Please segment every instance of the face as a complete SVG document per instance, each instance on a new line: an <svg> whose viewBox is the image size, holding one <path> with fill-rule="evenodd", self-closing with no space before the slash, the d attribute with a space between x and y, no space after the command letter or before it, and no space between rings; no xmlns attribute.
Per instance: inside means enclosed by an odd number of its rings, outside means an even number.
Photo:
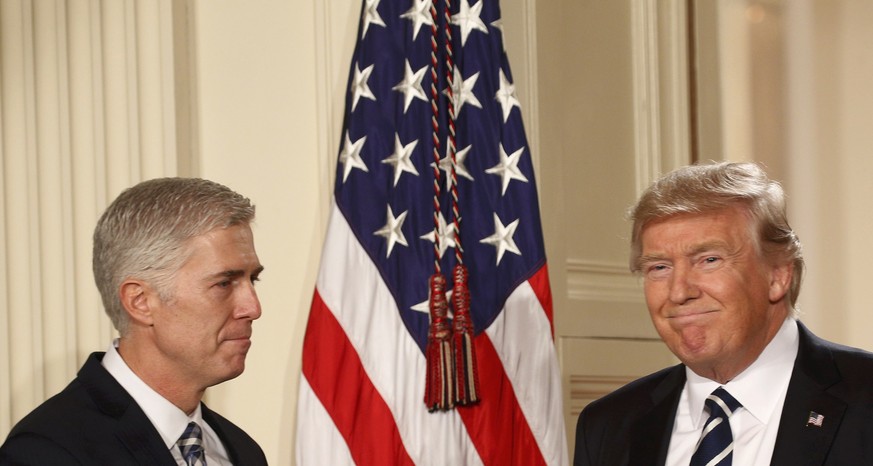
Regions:
<svg viewBox="0 0 873 466"><path fill-rule="evenodd" d="M647 304L654 326L671 351L684 363L699 375L725 383L751 364L773 337L789 312L785 297L790 281L791 272L790 265L772 265L762 259L752 235L751 220L739 206L702 214L679 214L651 222L643 228L641 237L642 253L640 261Z"/></svg>
<svg viewBox="0 0 873 466"><path fill-rule="evenodd" d="M252 322L260 317L261 309L254 285L263 269L254 249L252 231L248 225L238 225L223 229L218 228L188 241L190 256L178 272L170 287L170 299L162 302L155 292L150 298L152 314L152 333L157 352L162 361L155 361L170 368L170 372L202 389L235 377L243 372L247 353L251 345Z"/></svg>

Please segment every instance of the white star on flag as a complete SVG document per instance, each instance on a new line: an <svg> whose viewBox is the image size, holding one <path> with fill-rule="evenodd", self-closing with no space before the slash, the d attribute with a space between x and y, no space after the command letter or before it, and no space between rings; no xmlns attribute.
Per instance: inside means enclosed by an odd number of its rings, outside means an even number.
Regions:
<svg viewBox="0 0 873 466"><path fill-rule="evenodd" d="M387 239L387 248L386 257L389 257L393 249L394 245L398 243L404 246L408 246L407 241L402 231L402 226L409 211L405 211L397 217L394 216L393 211L390 205L387 206L386 224L380 229L373 233L376 235L381 236Z"/></svg>
<svg viewBox="0 0 873 466"><path fill-rule="evenodd" d="M519 161L524 149L524 146L508 156L501 142L499 152L500 162L493 167L485 170L486 173L502 176L502 190L501 195L504 195L511 180L518 180L526 183L528 180L518 167Z"/></svg>
<svg viewBox="0 0 873 466"><path fill-rule="evenodd" d="M500 32L501 42L502 47L503 45L504 52L505 50L505 43L503 40L504 36L504 32L503 27L502 18L498 18L490 23L490 26L494 27L496 29Z"/></svg>
<svg viewBox="0 0 873 466"><path fill-rule="evenodd" d="M358 0L359 20L348 23L350 38L357 39L348 60L341 130L337 128L338 155L323 249L302 350L298 393L295 464L569 465L568 452L549 278L532 157L518 104L521 91L512 73L504 41L511 39L510 23L501 20L500 0ZM465 285L469 314L460 323L442 349L463 349L463 361L449 356L437 362L430 330L443 332L436 326L429 297L440 284L442 275L449 313ZM463 385L434 397L435 367ZM463 407L465 400L473 401L469 389L475 389L480 406Z"/></svg>
<svg viewBox="0 0 873 466"><path fill-rule="evenodd" d="M424 101L428 100L422 86L422 81L428 68L427 66L423 67L417 71L413 72L408 60L406 60L404 76L403 80L391 89L403 93L405 97L404 104L404 114L405 114L414 98L417 98Z"/></svg>
<svg viewBox="0 0 873 466"><path fill-rule="evenodd" d="M505 227L495 212L494 214L495 233L481 240L480 243L487 244L495 246L497 250L496 264L498 266L505 252L509 251L520 256L521 254L513 238L519 223L519 219L517 219Z"/></svg>
<svg viewBox="0 0 873 466"><path fill-rule="evenodd" d="M343 165L343 182L345 182L353 168L357 168L363 170L364 172L368 172L368 168L361 158L361 151L366 140L366 135L356 141L352 142L348 132L345 133L345 143L342 151L339 156L339 160Z"/></svg>
<svg viewBox="0 0 873 466"><path fill-rule="evenodd" d="M465 80L463 79L458 66L454 67L454 75L451 89L453 100L455 115L459 115L464 104L467 103L481 109L482 105L474 94L473 89L479 76L479 72L477 72ZM443 93L449 95L448 88Z"/></svg>
<svg viewBox="0 0 873 466"><path fill-rule="evenodd" d="M382 163L394 165L394 186L396 186L403 172L411 173L417 176L420 175L411 160L411 156L418 142L417 139L406 145L403 145L400 140L399 135L395 132L395 148L393 154L383 160Z"/></svg>
<svg viewBox="0 0 873 466"><path fill-rule="evenodd" d="M499 102L502 108L503 118L504 122L507 121L513 107L520 107L520 103L515 94L515 87L506 77L502 69L499 71L500 86L494 98Z"/></svg>
<svg viewBox="0 0 873 466"><path fill-rule="evenodd" d="M467 0L461 0L459 12L451 17L451 23L460 27L462 39L462 46L464 46L470 33L474 29L488 34L487 28L480 17L483 5L483 1L481 0L471 7Z"/></svg>
<svg viewBox="0 0 873 466"><path fill-rule="evenodd" d="M416 39L422 25L433 26L433 20L430 12L431 0L413 0L413 6L403 14L401 14L401 18L408 19L413 22L413 40Z"/></svg>
<svg viewBox="0 0 873 466"><path fill-rule="evenodd" d="M411 310L427 314L430 312L429 306L430 296L430 290L428 290L428 299L419 303L418 303L410 308ZM446 293L446 299L448 303L447 315L450 319L453 318L452 298L453 290L447 290Z"/></svg>
<svg viewBox="0 0 873 466"><path fill-rule="evenodd" d="M386 25L377 11L381 0L366 0L364 14L363 18L362 39L365 37L370 24L375 24L386 28Z"/></svg>
<svg viewBox="0 0 873 466"><path fill-rule="evenodd" d="M363 97L376 101L376 97L371 91L367 82L373 70L374 65L370 65L363 70L360 70L356 63L353 81L351 88L353 94L352 99L352 105L351 110L354 111L360 98Z"/></svg>
<svg viewBox="0 0 873 466"><path fill-rule="evenodd" d="M473 145L470 145L455 153L455 172L457 176L461 176L469 180L474 181L474 179L465 166L465 160ZM445 172L446 186L447 191L451 191L452 185L451 172L452 160L448 154L439 161L439 168ZM435 163L431 163L431 167L433 167Z"/></svg>
<svg viewBox="0 0 873 466"><path fill-rule="evenodd" d="M439 235L439 257L442 258L444 254L449 247L456 247L455 236L457 232L455 223L447 223L441 211L438 215L438 222L437 231L431 230L427 234L420 236L420 238L431 242L435 242L435 234Z"/></svg>

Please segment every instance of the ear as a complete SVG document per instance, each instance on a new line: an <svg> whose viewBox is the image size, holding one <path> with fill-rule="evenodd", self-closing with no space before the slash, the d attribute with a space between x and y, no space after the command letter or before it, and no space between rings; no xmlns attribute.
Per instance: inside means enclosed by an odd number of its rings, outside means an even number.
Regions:
<svg viewBox="0 0 873 466"><path fill-rule="evenodd" d="M151 303L150 296L153 292L150 286L146 283L142 281L134 279L128 279L123 282L120 287L120 297L122 305L128 314L131 323L145 326L149 326L153 325Z"/></svg>
<svg viewBox="0 0 873 466"><path fill-rule="evenodd" d="M790 288L793 276L793 265L790 261L785 263L774 265L771 269L770 273L769 296L770 301L774 303L783 299L787 294Z"/></svg>

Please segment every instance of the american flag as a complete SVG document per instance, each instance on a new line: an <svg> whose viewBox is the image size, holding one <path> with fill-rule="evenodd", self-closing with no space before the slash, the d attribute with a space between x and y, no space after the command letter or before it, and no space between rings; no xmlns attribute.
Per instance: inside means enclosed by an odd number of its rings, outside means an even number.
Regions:
<svg viewBox="0 0 873 466"><path fill-rule="evenodd" d="M455 0L446 8L444 1L416 0L364 0L350 73L333 204L303 347L303 362L298 401L296 460L299 465L356 464L512 465L568 464L560 377L553 337L552 306L532 163L503 41L498 0ZM468 272L480 401L473 405L430 413L424 401L429 320L429 279L439 264L450 285L458 248ZM449 98L455 114L455 182L451 177ZM451 188L457 188L459 231L452 210ZM435 216L434 175L439 174L439 210Z"/></svg>
<svg viewBox="0 0 873 466"><path fill-rule="evenodd" d="M811 411L807 422L807 426L813 426L822 427L824 418L824 416L813 411Z"/></svg>

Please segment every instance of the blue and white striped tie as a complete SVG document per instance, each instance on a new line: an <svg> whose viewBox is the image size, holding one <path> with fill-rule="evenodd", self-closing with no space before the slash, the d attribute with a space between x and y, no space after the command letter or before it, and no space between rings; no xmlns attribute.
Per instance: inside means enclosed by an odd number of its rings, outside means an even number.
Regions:
<svg viewBox="0 0 873 466"><path fill-rule="evenodd" d="M733 438L728 418L742 405L721 387L719 387L706 399L705 404L711 415L706 422L695 452L690 460L690 466L731 466L733 447Z"/></svg>
<svg viewBox="0 0 873 466"><path fill-rule="evenodd" d="M205 452L202 446L202 432L200 427L194 422L190 422L182 435L177 442L182 454L182 456L187 466L206 466L206 461Z"/></svg>

